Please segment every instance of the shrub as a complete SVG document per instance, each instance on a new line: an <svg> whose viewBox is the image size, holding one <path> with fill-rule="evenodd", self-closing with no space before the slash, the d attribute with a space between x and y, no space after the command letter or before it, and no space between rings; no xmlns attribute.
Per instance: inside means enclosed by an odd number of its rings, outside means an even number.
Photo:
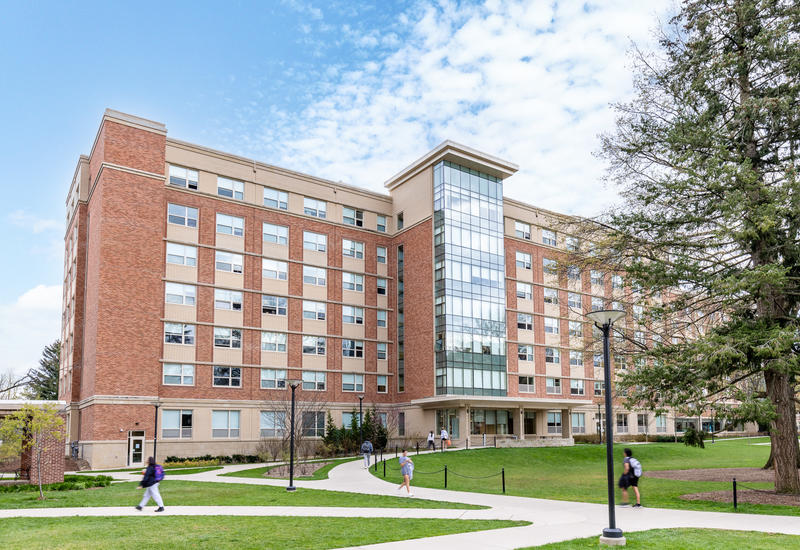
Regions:
<svg viewBox="0 0 800 550"><path fill-rule="evenodd" d="M66 475L63 482L43 485L42 489L46 491L56 491L79 490L96 487L105 487L109 485L114 478L102 475L94 476ZM38 491L38 485L22 484L16 485L0 486L0 493L12 493L19 492Z"/></svg>
<svg viewBox="0 0 800 550"><path fill-rule="evenodd" d="M698 431L692 424L689 424L682 438L684 445L689 446L704 448L704 442L705 432Z"/></svg>

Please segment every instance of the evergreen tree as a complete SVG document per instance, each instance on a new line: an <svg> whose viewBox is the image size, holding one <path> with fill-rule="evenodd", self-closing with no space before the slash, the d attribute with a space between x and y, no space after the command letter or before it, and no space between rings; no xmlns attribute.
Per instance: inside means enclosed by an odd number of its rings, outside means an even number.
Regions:
<svg viewBox="0 0 800 550"><path fill-rule="evenodd" d="M26 390L26 397L31 399L50 400L54 400L58 399L58 390L60 355L60 339L46 346L42 353L42 357L39 361L39 367L35 369L29 369L28 376L29 381Z"/></svg>
<svg viewBox="0 0 800 550"><path fill-rule="evenodd" d="M591 261L625 272L635 291L632 299L651 298L648 322L652 337L627 339L626 348L636 355L636 368L622 378L622 391L633 402L656 408L670 406L702 410L710 402L718 417L740 420L769 420L777 492L800 493L795 401L799 364L798 312L800 305L800 190L797 179L797 155L800 138L800 11L794 0L684 0L679 12L661 32L659 53L634 52L635 99L618 107L617 131L603 137L603 156L610 161L609 180L620 188L624 202L601 220L606 225L587 224L582 228L596 245Z"/></svg>

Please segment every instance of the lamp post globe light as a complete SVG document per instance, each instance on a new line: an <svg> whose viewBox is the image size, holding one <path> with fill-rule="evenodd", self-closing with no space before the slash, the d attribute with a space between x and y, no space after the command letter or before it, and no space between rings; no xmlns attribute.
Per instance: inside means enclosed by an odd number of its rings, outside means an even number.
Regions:
<svg viewBox="0 0 800 550"><path fill-rule="evenodd" d="M359 417L360 439L362 445L364 441L363 432L363 400L365 396L362 394L358 395L359 403Z"/></svg>
<svg viewBox="0 0 800 550"><path fill-rule="evenodd" d="M609 341L611 328L614 322L625 316L625 312L621 310L601 310L591 312L586 315L603 334L604 379L606 450L608 498L609 527L604 529L600 538L601 543L612 545L625 545L625 540L622 530L616 527L615 514L615 498L613 460L613 434L611 420L612 405L611 400L610 353L610 346Z"/></svg>
<svg viewBox="0 0 800 550"><path fill-rule="evenodd" d="M293 380L286 380L291 389L291 404L290 427L290 469L289 486L285 489L291 492L297 490L293 485L294 461L295 431L295 392L297 388L301 384L301 380L291 379Z"/></svg>

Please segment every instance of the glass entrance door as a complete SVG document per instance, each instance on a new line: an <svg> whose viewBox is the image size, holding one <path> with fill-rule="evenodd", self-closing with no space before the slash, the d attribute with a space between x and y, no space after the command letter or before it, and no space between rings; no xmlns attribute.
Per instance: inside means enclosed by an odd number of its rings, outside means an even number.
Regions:
<svg viewBox="0 0 800 550"><path fill-rule="evenodd" d="M128 442L128 465L133 466L143 465L145 433L144 431L129 431Z"/></svg>
<svg viewBox="0 0 800 550"><path fill-rule="evenodd" d="M443 426L445 427L451 439L459 439L460 437L458 410L456 409L441 409L436 411L437 431Z"/></svg>

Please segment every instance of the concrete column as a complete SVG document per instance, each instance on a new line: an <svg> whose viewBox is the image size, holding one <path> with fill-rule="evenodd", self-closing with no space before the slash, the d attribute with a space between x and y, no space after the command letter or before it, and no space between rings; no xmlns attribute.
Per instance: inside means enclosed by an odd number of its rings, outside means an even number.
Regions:
<svg viewBox="0 0 800 550"><path fill-rule="evenodd" d="M537 409L535 423L536 421L536 429L537 435L542 436L548 436L547 425L547 410L543 409Z"/></svg>
<svg viewBox="0 0 800 550"><path fill-rule="evenodd" d="M518 407L517 422L515 423L518 427L517 429L517 433L520 439L525 440L524 419L524 407Z"/></svg>
<svg viewBox="0 0 800 550"><path fill-rule="evenodd" d="M515 410L513 408L510 412L510 416L513 424L513 434L517 436L520 440L524 438L524 430L522 429L521 414L521 407Z"/></svg>
<svg viewBox="0 0 800 550"><path fill-rule="evenodd" d="M571 437L571 414L570 409L561 409L562 431L562 437L567 438Z"/></svg>

